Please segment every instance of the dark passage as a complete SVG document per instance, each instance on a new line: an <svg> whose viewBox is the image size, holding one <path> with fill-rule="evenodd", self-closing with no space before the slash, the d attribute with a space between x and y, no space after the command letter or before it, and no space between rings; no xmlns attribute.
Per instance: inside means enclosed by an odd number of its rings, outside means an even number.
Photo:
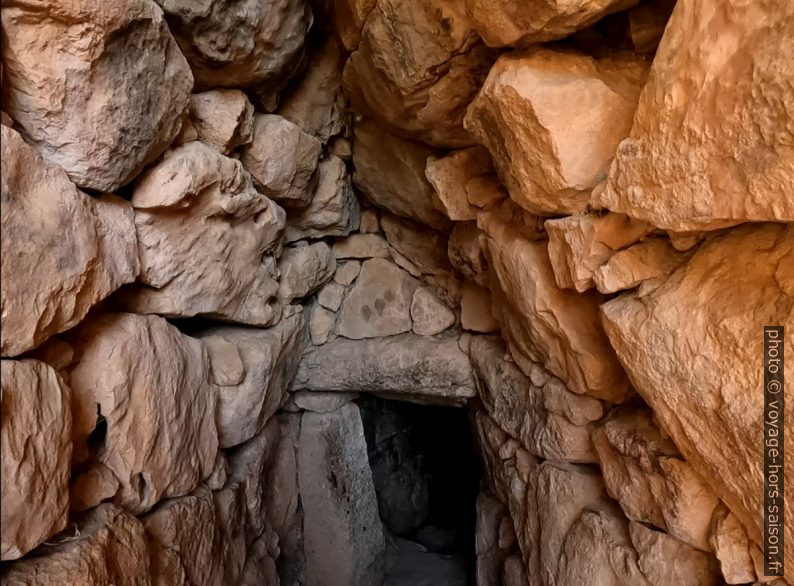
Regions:
<svg viewBox="0 0 794 586"><path fill-rule="evenodd" d="M359 401L380 515L391 536L386 586L434 584L438 586L474 584L476 502L481 475L480 463L473 444L468 410L463 408L428 406L367 396Z"/></svg>

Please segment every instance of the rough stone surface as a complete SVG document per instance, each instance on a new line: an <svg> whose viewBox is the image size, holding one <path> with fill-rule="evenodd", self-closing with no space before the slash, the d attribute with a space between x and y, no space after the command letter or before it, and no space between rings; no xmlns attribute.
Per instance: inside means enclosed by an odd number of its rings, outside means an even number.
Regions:
<svg viewBox="0 0 794 586"><path fill-rule="evenodd" d="M345 287L337 283L328 283L318 292L317 297L318 303L327 309L336 312L340 308L345 291Z"/></svg>
<svg viewBox="0 0 794 586"><path fill-rule="evenodd" d="M318 242L313 244L284 249L278 265L280 275L279 292L279 298L286 304L305 298L319 289L332 278L336 268L336 260L329 246L324 242Z"/></svg>
<svg viewBox="0 0 794 586"><path fill-rule="evenodd" d="M156 0L165 12L178 43L190 64L198 88L237 87L250 87L264 108L272 109L281 90L304 58L304 37L312 22L311 10L305 0L243 0L232 5L220 0L210 0L198 6L190 0Z"/></svg>
<svg viewBox="0 0 794 586"><path fill-rule="evenodd" d="M66 526L69 506L68 486L71 460L71 418L69 389L55 371L43 362L28 359L24 360L2 360L2 424L0 428L0 452L2 456L2 512L0 559L7 560L19 558Z"/></svg>
<svg viewBox="0 0 794 586"><path fill-rule="evenodd" d="M570 390L613 402L622 402L628 389L628 381L610 346L599 321L599 297L591 293L577 294L557 287L547 251L546 243L527 240L517 228L505 224L502 230L492 230L488 241L494 312L519 366L528 373L527 362L539 362L566 383Z"/></svg>
<svg viewBox="0 0 794 586"><path fill-rule="evenodd" d="M675 444L654 425L649 414L642 411L616 413L592 434L608 493L618 501L629 520L651 524L698 549L708 550L711 520L719 501L714 493L690 466L682 460Z"/></svg>
<svg viewBox="0 0 794 586"><path fill-rule="evenodd" d="M10 566L3 573L3 583L9 586L61 586L67 584L79 584L89 586L112 584L119 586L140 586L152 583L146 535L140 522L134 517L111 504L104 504L89 512L78 525L79 531L72 539L65 539L58 544L42 548L40 556L23 559Z"/></svg>
<svg viewBox="0 0 794 586"><path fill-rule="evenodd" d="M638 564L649 584L656 586L710 586L719 583L719 571L714 557L677 540L668 534L650 529L639 523L630 523L629 528L631 541L638 553Z"/></svg>
<svg viewBox="0 0 794 586"><path fill-rule="evenodd" d="M312 53L308 70L303 78L298 84L285 98L277 113L302 128L304 131L317 137L323 142L327 142L329 138L342 132L347 122L345 114L346 100L342 92L341 79L343 56L338 42L334 37L330 37Z"/></svg>
<svg viewBox="0 0 794 586"><path fill-rule="evenodd" d="M0 180L3 212L2 217L2 355L13 356L35 347L52 335L72 327L84 317L91 307L123 284L134 280L139 270L131 208L125 202L112 196L93 198L75 188L61 169L45 162L13 129L2 125L0 132L3 165Z"/></svg>
<svg viewBox="0 0 794 586"><path fill-rule="evenodd" d="M546 215L579 213L587 207L592 188L605 178L618 143L629 134L634 112L647 69L645 63L634 56L624 55L597 60L582 54L541 49L527 54L502 56L492 68L482 89L469 108L466 118L466 126L475 138L490 151L494 164L514 201L531 212Z"/></svg>
<svg viewBox="0 0 794 586"><path fill-rule="evenodd" d="M338 157L332 155L318 164L318 182L310 203L306 207L299 210L290 210L285 234L288 241L306 238L316 238L332 236L345 236L359 227L361 213L359 203L353 191L351 180L344 162Z"/></svg>
<svg viewBox="0 0 794 586"><path fill-rule="evenodd" d="M452 266L465 277L487 289L488 285L487 235L479 229L476 222L456 222L453 227L448 240L447 254Z"/></svg>
<svg viewBox="0 0 794 586"><path fill-rule="evenodd" d="M211 381L218 387L218 403L216 417L220 447L227 448L247 441L260 431L282 402L287 388L295 374L302 352L308 341L305 315L301 313L284 319L275 326L267 329L256 329L225 326L213 327L200 333L203 345L208 349Z"/></svg>
<svg viewBox="0 0 794 586"><path fill-rule="evenodd" d="M578 30L585 28L611 12L622 10L636 4L636 0L577 0L573 2L561 2L557 0L544 0L527 5L511 0L464 0L466 11L475 29L487 44L492 47L543 42L563 38Z"/></svg>
<svg viewBox="0 0 794 586"><path fill-rule="evenodd" d="M383 338L352 340L338 338L306 353L301 361L297 375L292 385L292 390L306 390L387 393L408 397L437 396L463 400L476 396L470 361L465 353L459 347L457 337L449 336L433 338L407 333L402 335Z"/></svg>
<svg viewBox="0 0 794 586"><path fill-rule="evenodd" d="M432 291L425 287L419 287L414 293L410 306L410 313L413 324L412 328L415 334L432 336L442 332L455 323L455 314L434 295Z"/></svg>
<svg viewBox="0 0 794 586"><path fill-rule="evenodd" d="M344 70L345 86L355 109L398 132L428 143L446 147L468 146L473 142L462 126L465 109L484 79L491 62L491 56L471 27L460 3L447 0L433 0L419 3L408 0L379 0L368 14L357 49L351 56Z"/></svg>
<svg viewBox="0 0 794 586"><path fill-rule="evenodd" d="M369 120L361 120L354 125L355 137L353 147L354 183L373 204L400 216L414 219L434 228L444 228L449 221L437 205L437 195L425 175L426 160L429 156L437 154L436 149L392 135Z"/></svg>
<svg viewBox="0 0 794 586"><path fill-rule="evenodd" d="M651 238L634 245L613 255L605 264L595 271L593 279L599 292L607 294L633 288L645 282L653 280L661 280L686 261L687 256L677 251L667 239Z"/></svg>
<svg viewBox="0 0 794 586"><path fill-rule="evenodd" d="M311 310L311 314L309 326L311 340L314 345L321 345L327 342L336 324L337 317L335 313L324 308L316 303Z"/></svg>
<svg viewBox="0 0 794 586"><path fill-rule="evenodd" d="M394 335L409 331L412 327L411 309L412 299L419 283L407 273L386 259L371 259L363 263L361 273L342 304L335 332L339 335L353 339L370 338Z"/></svg>
<svg viewBox="0 0 794 586"><path fill-rule="evenodd" d="M164 160L137 181L132 200L142 268L140 280L145 287L138 287L126 299L129 308L137 312L184 317L200 315L262 326L270 325L280 318L280 309L276 296L278 290L275 255L280 251L279 239L284 223L284 210L254 189L251 178L238 161L225 157L201 142L191 142L172 150Z"/></svg>
<svg viewBox="0 0 794 586"><path fill-rule="evenodd" d="M192 95L190 101L190 112L192 125L195 129L198 140L214 148L222 154L227 154L238 147L250 143L253 137L253 121L254 109L247 97L242 91L235 89L218 89Z"/></svg>
<svg viewBox="0 0 794 586"><path fill-rule="evenodd" d="M334 254L337 259L357 259L380 258L388 258L389 254L389 247L387 242L383 237L378 234L352 234L346 238L337 240L332 247Z"/></svg>
<svg viewBox="0 0 794 586"><path fill-rule="evenodd" d="M641 98L629 138L619 146L606 188L594 203L647 221L656 226L679 231L716 228L746 221L794 220L794 204L789 193L794 176L794 163L788 138L794 131L791 110L794 104L794 90L789 82L794 74L794 65L788 57L794 49L794 11L777 12L773 3L715 2L702 3L688 0L677 3L658 49L648 81ZM725 59L728 54L742 55L742 59ZM717 33L722 42L715 42Z"/></svg>
<svg viewBox="0 0 794 586"><path fill-rule="evenodd" d="M170 34L162 13L150 0L130 0L120 4L92 0L87 2L16 3L3 7L2 20L4 33L3 56L4 89L3 110L9 113L22 133L47 161L61 167L78 186L110 192L126 183L163 152L179 132L193 82L187 63Z"/></svg>
<svg viewBox="0 0 794 586"><path fill-rule="evenodd" d="M522 444L534 455L552 460L590 463L598 461L590 436L594 428L593 422L601 418L605 412L602 403L594 399L570 393L557 378L551 378L542 386L535 386L515 365L504 358L506 350L503 344L496 338L479 336L474 338L469 351L478 383L479 395L487 412L501 428L512 436L521 440Z"/></svg>
<svg viewBox="0 0 794 586"><path fill-rule="evenodd" d="M100 315L84 324L69 338L76 350L76 363L68 370L72 391L73 433L76 461L82 461L88 455L111 470L121 484L114 501L129 511L139 513L147 510L163 498L187 494L212 473L216 462L218 439L215 421L216 391L208 382L207 354L198 340L185 336L160 317L128 314ZM87 440L102 417L107 430L100 450L92 450Z"/></svg>
<svg viewBox="0 0 794 586"><path fill-rule="evenodd" d="M430 157L427 162L426 175L436 192L444 212L452 221L463 221L476 219L477 210L503 198L505 194L495 176L488 152L481 147L472 147L467 149L458 150L443 157Z"/></svg>
<svg viewBox="0 0 794 586"><path fill-rule="evenodd" d="M328 584L359 586L380 583L383 571L381 558L385 544L378 512L378 505L367 458L367 448L358 406L348 403L335 412L322 414L308 412L303 415L301 423L299 456L298 460L300 493L304 514L304 539L307 562L306 586L322 586Z"/></svg>
<svg viewBox="0 0 794 586"><path fill-rule="evenodd" d="M709 544L712 548L720 566L721 573L728 584L742 584L754 582L756 578L752 550L758 546L751 542L744 528L738 518L725 507L721 506L715 512L713 519Z"/></svg>
<svg viewBox="0 0 794 586"><path fill-rule="evenodd" d="M319 140L285 118L271 114L258 114L254 117L253 140L242 151L241 161L254 180L255 185L267 196L287 206L304 207L310 203L317 180L316 168L321 148Z"/></svg>
<svg viewBox="0 0 794 586"><path fill-rule="evenodd" d="M793 344L791 314L794 291L794 231L789 225L742 226L701 246L688 263L671 275L661 286L645 297L632 294L622 296L602 306L605 326L610 339L636 387L654 411L663 429L668 432L686 459L745 525L752 540L761 541L763 494L756 489L763 483L762 444L758 441L763 425L763 401L746 390L763 388L760 337L764 325L777 324L786 326L785 345ZM794 514L786 512L784 537L793 539ZM790 408L781 416L785 427L794 424ZM787 452L785 466L791 470L794 462ZM794 553L787 554L786 563L794 564Z"/></svg>
<svg viewBox="0 0 794 586"><path fill-rule="evenodd" d="M650 231L651 227L643 222L634 220L625 215L608 213L604 215L582 214L547 220L544 224L549 238L548 251L557 284L562 288L574 289L581 292L595 286L592 275L618 251L637 241Z"/></svg>
<svg viewBox="0 0 794 586"><path fill-rule="evenodd" d="M338 263L336 272L334 276L334 281L339 284L345 286L351 285L359 275L361 270L361 263L357 261L343 261L345 262Z"/></svg>

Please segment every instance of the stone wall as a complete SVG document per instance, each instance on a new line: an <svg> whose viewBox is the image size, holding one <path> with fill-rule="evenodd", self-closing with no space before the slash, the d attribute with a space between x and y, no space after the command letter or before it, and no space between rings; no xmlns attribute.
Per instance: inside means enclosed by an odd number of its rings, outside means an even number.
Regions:
<svg viewBox="0 0 794 586"><path fill-rule="evenodd" d="M415 402L468 407L485 474L477 507L477 581L480 586L564 585L696 586L774 582L763 576L762 325L784 325L789 348L794 346L794 94L794 6L763 0L598 0L569 2L501 0L245 0L240 2L169 0L12 0L3 3L2 91L2 578L8 585L376 585L390 568L355 398L360 392ZM787 507L785 539L794 544L794 513ZM788 547L787 581L794 583L794 550Z"/></svg>

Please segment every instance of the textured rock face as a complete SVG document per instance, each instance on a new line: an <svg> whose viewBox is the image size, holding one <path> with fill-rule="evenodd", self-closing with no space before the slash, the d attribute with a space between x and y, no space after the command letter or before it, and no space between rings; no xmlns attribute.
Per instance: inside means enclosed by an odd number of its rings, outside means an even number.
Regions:
<svg viewBox="0 0 794 586"><path fill-rule="evenodd" d="M474 220L479 208L486 207L504 197L504 193L495 176L488 152L480 146L459 150L443 157L430 157L427 162L426 175L436 192L442 208L450 220L459 221Z"/></svg>
<svg viewBox="0 0 794 586"><path fill-rule="evenodd" d="M763 425L763 404L746 390L762 388L761 335L763 325L780 324L786 326L786 345L791 345L791 312L794 287L794 233L790 227L781 225L743 226L702 246L692 258L653 292L645 296L623 295L602 307L607 334L636 386L689 463L740 518L754 541L760 542L762 493L755 489L763 480L761 445L757 440ZM792 413L787 407L783 425L791 425ZM787 512L786 527L794 522ZM786 453L786 465L789 469L791 456Z"/></svg>
<svg viewBox="0 0 794 586"><path fill-rule="evenodd" d="M319 586L330 583L362 586L380 583L383 571L381 557L385 544L378 512L378 505L367 457L367 449L361 417L357 406L349 403L333 413L321 414L308 412L303 415L301 423L299 458L299 475L300 491L304 512L305 549L307 557L307 586Z"/></svg>
<svg viewBox="0 0 794 586"><path fill-rule="evenodd" d="M2 456L2 519L0 556L2 560L17 559L66 526L69 500L68 486L71 457L71 415L69 403L69 389L53 369L42 362L28 360L2 360L2 424L0 428L0 452Z"/></svg>
<svg viewBox="0 0 794 586"><path fill-rule="evenodd" d="M251 142L253 133L253 106L242 91L231 89L219 89L192 95L190 101L190 113L192 123L196 131L198 140L216 149L222 154L227 154L238 146L245 145Z"/></svg>
<svg viewBox="0 0 794 586"><path fill-rule="evenodd" d="M595 272L593 279L598 290L602 293L608 294L625 289L630 289L648 281L657 282L672 272L686 260L686 255L677 251L669 241L661 238L651 238L616 253L602 266Z"/></svg>
<svg viewBox="0 0 794 586"><path fill-rule="evenodd" d="M529 362L539 362L566 383L571 391L612 402L622 402L629 386L622 369L610 347L599 321L599 297L588 293L579 295L557 287L547 251L546 243L529 241L518 229L504 224L501 230L492 230L488 243L491 261L490 267L492 291L494 295L493 310L516 360L525 373L529 372Z"/></svg>
<svg viewBox="0 0 794 586"><path fill-rule="evenodd" d="M52 335L72 327L82 319L91 307L120 286L135 279L139 270L131 207L113 196L93 198L75 188L61 169L46 162L10 127L0 126L3 162L0 183L2 191L2 354L14 356L35 347Z"/></svg>
<svg viewBox="0 0 794 586"><path fill-rule="evenodd" d="M656 586L668 585L673 586L706 586L719 583L719 572L715 559L710 555L684 544L667 534L650 529L639 523L631 523L629 529L631 540L639 555L638 564L649 584ZM669 561L675 559L675 564Z"/></svg>
<svg viewBox="0 0 794 586"><path fill-rule="evenodd" d="M93 586L104 584L115 584L121 586L135 586L149 584L151 579L149 559L146 536L143 526L136 518L111 504L104 504L92 510L80 524L78 536L54 546L47 546L43 556L20 560L3 573L3 583L15 586L39 585L44 586L59 586L65 584L83 584Z"/></svg>
<svg viewBox="0 0 794 586"><path fill-rule="evenodd" d="M393 335L410 331L412 327L411 309L412 300L419 283L407 273L385 259L374 258L364 262L360 273L350 293L342 304L339 320L335 332L340 335L352 339L373 338Z"/></svg>
<svg viewBox="0 0 794 586"><path fill-rule="evenodd" d="M282 320L274 327L262 330L234 327L215 327L201 333L201 341L208 350L211 380L218 388L217 422L220 447L226 448L248 441L261 430L283 401L286 390L293 378L307 340L306 319L303 313Z"/></svg>
<svg viewBox="0 0 794 586"><path fill-rule="evenodd" d="M772 12L766 2L752 4L684 1L677 4L657 53L648 83L643 92L630 137L619 147L606 189L594 203L649 221L656 226L679 231L716 228L748 220L757 221L794 220L794 207L789 192L794 176L794 163L787 137L794 131L790 114L794 101L794 92L789 82L794 72L794 66L788 57L794 49L794 11ZM725 45L713 41L718 33L720 39L730 39L730 52L743 55L741 60L725 60Z"/></svg>
<svg viewBox="0 0 794 586"><path fill-rule="evenodd" d="M147 286L136 289L127 299L128 308L140 313L155 313L168 316L213 316L249 324L270 325L281 316L276 297L278 288L275 256L279 251L285 213L278 205L254 189L251 178L238 161L226 157L199 142L191 142L173 149L166 158L138 181L132 198L142 267L140 281Z"/></svg>
<svg viewBox="0 0 794 586"><path fill-rule="evenodd" d="M133 512L144 512L163 498L187 494L214 471L218 449L218 438L215 420L217 392L209 383L207 353L198 340L184 336L160 317L112 314L97 317L79 328L71 339L76 351L76 360L69 372L74 420L75 460L82 461L88 456L111 470L121 485L115 497L116 503ZM89 437L102 420L106 431L100 450L87 450ZM152 416L167 413L168 417Z"/></svg>
<svg viewBox="0 0 794 586"><path fill-rule="evenodd" d="M338 338L306 353L302 359L292 389L300 390L369 392L391 394L407 398L435 397L463 400L476 396L470 361L460 348L456 337L448 336L434 338L408 333L401 335L374 339L352 340Z"/></svg>
<svg viewBox="0 0 794 586"><path fill-rule="evenodd" d="M635 4L637 0L577 0L573 2L561 2L557 0L544 0L527 5L513 0L464 0L466 12L477 32L489 46L497 47L522 43L537 43L562 38L595 22L608 13L625 9Z"/></svg>
<svg viewBox="0 0 794 586"><path fill-rule="evenodd" d="M251 173L258 188L268 196L287 205L302 207L309 204L317 178L315 172L321 147L319 140L305 132L299 127L286 119L276 115L260 114L255 116L252 142L243 150L241 159L246 169Z"/></svg>
<svg viewBox="0 0 794 586"><path fill-rule="evenodd" d="M435 228L444 228L448 221L436 205L436 194L425 176L426 161L429 156L436 154L436 150L422 144L399 138L390 134L370 121L364 120L355 124L355 140L353 146L354 183L371 202L399 216L411 218Z"/></svg>
<svg viewBox="0 0 794 586"><path fill-rule="evenodd" d="M318 290L324 284L332 278L336 268L336 261L330 247L325 242L318 242L313 244L300 246L285 249L278 265L280 275L279 298L286 304L302 299Z"/></svg>
<svg viewBox="0 0 794 586"><path fill-rule="evenodd" d="M119 5L93 0L88 2L34 3L19 2L4 7L2 14L4 34L3 56L5 88L3 106L44 159L63 168L73 182L82 187L110 191L126 183L163 152L180 130L182 113L186 110L193 81L187 63L170 34L160 10L149 0L129 0ZM82 31L79 44L75 39L74 31Z"/></svg>
<svg viewBox="0 0 794 586"><path fill-rule="evenodd" d="M431 0L419 3L408 0L378 0L368 13L357 50L351 55L344 72L345 86L357 111L373 118L394 131L437 146L456 147L469 145L473 142L461 125L465 110L484 78L491 61L490 53L470 26L460 3L448 0Z"/></svg>
<svg viewBox="0 0 794 586"><path fill-rule="evenodd" d="M312 21L310 8L304 0L244 0L231 5L219 0L210 0L197 5L189 0L157 0L167 15L180 47L190 64L197 85L200 89L223 87L250 87L265 108L272 109L281 90L304 57L304 37Z"/></svg>
<svg viewBox="0 0 794 586"><path fill-rule="evenodd" d="M647 67L643 61L630 54L597 60L582 54L541 49L522 55L504 55L496 62L478 95L469 108L465 123L472 135L490 151L494 164L514 201L533 213L550 215L582 212L587 206L591 190L605 178L618 143L628 135Z"/></svg>

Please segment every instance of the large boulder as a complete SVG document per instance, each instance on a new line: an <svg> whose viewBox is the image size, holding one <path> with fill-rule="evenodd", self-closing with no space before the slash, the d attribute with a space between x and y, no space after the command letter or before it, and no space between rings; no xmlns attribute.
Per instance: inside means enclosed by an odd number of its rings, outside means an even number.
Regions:
<svg viewBox="0 0 794 586"><path fill-rule="evenodd" d="M494 47L544 42L565 37L592 24L607 14L628 8L637 3L637 0L577 0L573 1L541 0L528 3L513 0L464 0L466 12L476 30L488 45Z"/></svg>
<svg viewBox="0 0 794 586"><path fill-rule="evenodd" d="M438 154L437 150L422 144L394 136L367 119L355 123L355 138L353 146L354 183L372 203L402 217L411 218L437 229L445 228L449 222L437 201L437 195L425 175L427 157Z"/></svg>
<svg viewBox="0 0 794 586"><path fill-rule="evenodd" d="M469 107L466 117L466 126L478 142L488 148L498 172L514 201L533 213L552 215L582 212L586 209L592 189L606 177L616 147L629 133L634 113L647 70L646 62L633 55L623 54L597 59L579 53L540 49L524 54L508 54L501 57L491 69L479 94Z"/></svg>
<svg viewBox="0 0 794 586"><path fill-rule="evenodd" d="M794 7L787 5L783 11L773 0L756 2L680 0L676 6L654 60L648 83L643 91L629 138L619 146L605 192L595 199L596 204L640 218L662 228L677 230L712 229L746 221L794 220L794 202L789 191L794 179L794 166L789 137L794 131L794 90L790 82L794 74ZM741 55L741 59L731 59L728 55Z"/></svg>
<svg viewBox="0 0 794 586"><path fill-rule="evenodd" d="M466 108L485 77L492 60L490 54L468 22L462 6L456 0L427 0L423 2L408 0L378 0L367 16L360 43L349 59L344 71L345 87L357 112L370 116L393 131L437 146L452 147L466 146L473 143L462 124Z"/></svg>
<svg viewBox="0 0 794 586"><path fill-rule="evenodd" d="M3 165L0 177L2 195L2 278L2 354L13 356L36 347L50 336L73 326L83 318L91 307L123 284L131 282L136 278L139 268L132 211L129 205L114 196L93 198L75 188L61 169L45 161L13 130L3 124L0 128L0 140Z"/></svg>
<svg viewBox="0 0 794 586"><path fill-rule="evenodd" d="M76 533L58 544L48 545L40 549L37 556L20 560L3 569L2 582L9 586L62 586L66 584L78 584L88 586L104 586L110 584L118 586L144 586L151 583L150 561L146 534L142 525L135 517L123 511L114 505L106 503L92 510L78 523Z"/></svg>
<svg viewBox="0 0 794 586"><path fill-rule="evenodd" d="M193 79L186 61L170 33L161 11L151 0L126 0L122 4L91 0L84 2L16 2L3 7L2 15L3 33L4 97L2 109L10 114L25 137L48 162L59 165L78 186L111 192L130 180L165 150L180 130L182 116L188 105Z"/></svg>
<svg viewBox="0 0 794 586"><path fill-rule="evenodd" d="M304 516L304 537L307 569L306 586L323 586L327 584L362 586L382 583L382 558L385 542L378 510L378 504L368 460L362 420L357 405L348 403L335 412L322 414L307 412L302 417L298 460L300 493Z"/></svg>
<svg viewBox="0 0 794 586"><path fill-rule="evenodd" d="M528 230L519 225L500 223L489 227L488 249L490 256L490 273L494 315L502 326L502 331L519 366L528 375L532 363L539 363L564 382L571 391L616 403L622 402L629 386L622 368L610 346L599 319L600 296L593 292L577 293L559 288L556 282L548 254L546 241L532 241L524 236Z"/></svg>
<svg viewBox="0 0 794 586"><path fill-rule="evenodd" d="M792 312L794 293L794 228L784 225L769 224L739 227L702 245L687 264L677 270L649 295L625 294L603 305L604 324L609 338L635 386L654 411L663 429L669 434L690 465L741 520L756 543L762 543L764 493L757 488L764 485L761 436L764 428L763 389L763 326L785 326L785 345L791 347L794 343ZM791 500L793 479L788 471L794 469L794 454L785 452L786 500ZM794 512L786 508L784 538L794 541ZM794 409L787 403L782 425L789 428L794 424ZM785 563L794 568L794 552L788 551ZM786 378L794 377L790 360L785 369Z"/></svg>
<svg viewBox="0 0 794 586"><path fill-rule="evenodd" d="M184 317L200 315L263 326L276 322L280 317L276 263L285 216L284 210L254 188L250 177L239 161L226 157L200 142L194 141L173 149L162 162L139 179L132 197L142 268L140 278L142 285L129 292L124 301L133 312Z"/></svg>
<svg viewBox="0 0 794 586"><path fill-rule="evenodd" d="M404 399L440 398L462 403L477 395L470 361L459 345L458 338L454 336L430 337L407 333L383 338L355 340L337 338L304 354L291 390L370 392L391 395Z"/></svg>
<svg viewBox="0 0 794 586"><path fill-rule="evenodd" d="M175 36L193 71L197 88L204 89L223 87L250 87L263 107L271 111L276 104L281 91L304 60L304 38L312 22L311 10L306 0L244 0L230 4L222 0L210 0L197 4L190 0L156 0L164 10Z"/></svg>
<svg viewBox="0 0 794 586"><path fill-rule="evenodd" d="M120 484L114 500L126 509L138 513L148 510L161 499L187 494L213 473L218 453L218 437L215 419L217 391L209 382L207 352L199 340L185 336L160 317L129 314L104 314L83 323L70 339L76 349L75 363L69 367L72 402L75 460L79 462L87 459L110 469Z"/></svg>
<svg viewBox="0 0 794 586"><path fill-rule="evenodd" d="M284 319L275 326L267 329L257 329L228 326L219 326L203 331L199 335L208 352L211 380L218 388L217 422L220 447L227 448L249 440L260 431L282 403L286 390L294 376L308 337L304 312Z"/></svg>
<svg viewBox="0 0 794 586"><path fill-rule="evenodd" d="M20 557L66 526L69 507L69 494L68 485L71 469L71 413L68 387L54 370L43 362L27 360L2 360L2 395L2 424L0 428L0 452L2 456L2 514L0 559L7 560Z"/></svg>

